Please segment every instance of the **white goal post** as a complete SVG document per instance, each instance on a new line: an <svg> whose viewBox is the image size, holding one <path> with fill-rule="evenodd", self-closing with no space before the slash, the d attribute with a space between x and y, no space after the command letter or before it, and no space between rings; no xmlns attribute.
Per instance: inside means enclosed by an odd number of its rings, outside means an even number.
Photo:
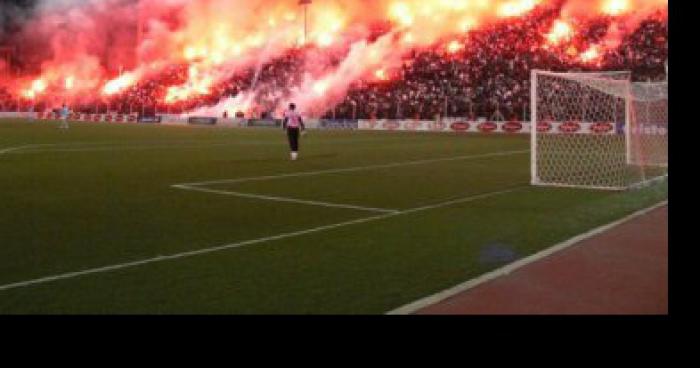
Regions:
<svg viewBox="0 0 700 368"><path fill-rule="evenodd" d="M574 73L561 73L533 70L531 78L531 176L533 185L613 190L622 190L642 185L668 177L668 82L650 83L632 83L629 72Z"/></svg>

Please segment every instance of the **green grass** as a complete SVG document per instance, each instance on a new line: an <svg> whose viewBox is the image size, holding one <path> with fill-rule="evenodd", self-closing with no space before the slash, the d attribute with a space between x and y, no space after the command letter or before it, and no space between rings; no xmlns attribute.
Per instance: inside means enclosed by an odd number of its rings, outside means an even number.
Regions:
<svg viewBox="0 0 700 368"><path fill-rule="evenodd" d="M203 188L399 210L406 210L514 188L513 192L477 200L418 211L242 247L0 291L0 314L35 313L340 313L345 314L382 313L480 275L667 198L666 183L634 191L616 192L536 188L529 186L529 153L519 153L506 156L455 160L249 182L212 184ZM11 149L0 156L0 286L44 277L197 250L382 215L367 211L260 200L175 189L174 184L318 171L523 150L529 147L527 137L407 133L315 131L303 139L301 161L289 163L284 134L278 130L159 127L142 125L73 124L71 131L59 131L56 123L30 123L2 120L0 124L0 151ZM496 249L510 257L488 257Z"/></svg>

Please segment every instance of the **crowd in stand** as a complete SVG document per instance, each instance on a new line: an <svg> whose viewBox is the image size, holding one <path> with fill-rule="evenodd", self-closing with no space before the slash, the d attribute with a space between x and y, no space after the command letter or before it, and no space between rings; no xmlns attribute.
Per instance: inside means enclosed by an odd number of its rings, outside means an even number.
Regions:
<svg viewBox="0 0 700 368"><path fill-rule="evenodd" d="M432 119L437 116L484 117L497 120L528 119L530 94L530 73L532 69L565 71L630 70L635 81L659 80L664 78L668 52L668 21L653 17L643 22L614 49L604 51L592 61L581 61L581 54L592 45L600 43L606 36L611 20L603 18L576 24L577 34L573 39L558 46L548 44L545 36L559 16L559 11L542 9L529 15L469 32L457 39L462 48L450 50L443 43L430 49L415 51L407 57L399 70L388 71L392 76L384 81L373 76L354 82L344 99L325 113L324 117L343 119L376 118L415 118ZM118 111L123 113L136 112L146 115L158 113L182 113L204 106L216 105L221 99L254 90L255 109L245 117L265 117L289 95L289 88L300 84L303 78L305 53L301 50L295 50L268 63L232 76L225 81L211 87L209 94L167 103L165 99L168 87L185 83L188 78L188 65L175 65L106 100L74 106L76 110L86 112ZM0 88L0 110L17 107L17 99ZM230 115L243 113L231 110Z"/></svg>
<svg viewBox="0 0 700 368"><path fill-rule="evenodd" d="M557 18L559 13L543 11L530 16L470 33L459 42L467 46L453 54L444 46L416 53L406 61L397 79L389 82L359 82L353 87L344 101L325 117L330 117L425 118L431 119L436 116L484 117L505 120L526 118L529 112L531 69L557 71L629 70L634 81L660 80L665 78L665 63L667 59L667 23L654 19L647 20L614 50L603 54L593 63L580 61L580 53L601 40L607 32L609 20L603 19L576 26L587 31L561 47L542 47L546 42L543 38Z"/></svg>
<svg viewBox="0 0 700 368"><path fill-rule="evenodd" d="M13 98L11 94L4 88L0 86L0 111L9 111L9 110L13 104Z"/></svg>

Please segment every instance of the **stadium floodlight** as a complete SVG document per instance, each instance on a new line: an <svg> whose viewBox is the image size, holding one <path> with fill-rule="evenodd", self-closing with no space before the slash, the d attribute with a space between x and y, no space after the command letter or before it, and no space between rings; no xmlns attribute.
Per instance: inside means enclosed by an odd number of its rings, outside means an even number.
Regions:
<svg viewBox="0 0 700 368"><path fill-rule="evenodd" d="M531 129L531 176L533 185L619 190L631 188L668 177L668 82L650 83L632 83L628 72L576 73L557 73L535 70L532 72L531 97L532 114Z"/></svg>

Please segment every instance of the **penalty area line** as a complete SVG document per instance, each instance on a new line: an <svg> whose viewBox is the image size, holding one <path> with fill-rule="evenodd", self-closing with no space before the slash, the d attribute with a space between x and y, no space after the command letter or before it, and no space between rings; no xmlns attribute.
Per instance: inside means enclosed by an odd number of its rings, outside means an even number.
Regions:
<svg viewBox="0 0 700 368"><path fill-rule="evenodd" d="M362 224L414 213L451 206L457 204L467 203L511 193L520 190L523 186L514 188L485 193L450 201L393 213L389 213L328 225L316 227L304 230L244 241L208 248L169 255L165 255L129 262L55 275L2 285L0 285L0 292L59 281L78 278L78 277L111 272L167 261L181 259L260 244L318 233L354 225Z"/></svg>
<svg viewBox="0 0 700 368"><path fill-rule="evenodd" d="M185 185L174 185L173 188L184 190L214 194L231 196L243 198L271 201L291 203L331 208L337 208L384 213L397 213L401 211L399 210L368 207L345 204L341 204L326 202L300 199L285 197L281 197L239 192L218 190L194 187Z"/></svg>
<svg viewBox="0 0 700 368"><path fill-rule="evenodd" d="M214 185L219 184L232 184L248 182L273 180L278 179L312 176L328 174L366 171L378 169L400 167L442 162L458 161L463 160L474 160L484 158L504 157L530 153L529 149L527 150L508 151L480 154L441 158L418 160L375 165L351 167L339 169L333 169L314 171L310 171L276 175L230 179L190 183L181 183L176 185L189 187Z"/></svg>

